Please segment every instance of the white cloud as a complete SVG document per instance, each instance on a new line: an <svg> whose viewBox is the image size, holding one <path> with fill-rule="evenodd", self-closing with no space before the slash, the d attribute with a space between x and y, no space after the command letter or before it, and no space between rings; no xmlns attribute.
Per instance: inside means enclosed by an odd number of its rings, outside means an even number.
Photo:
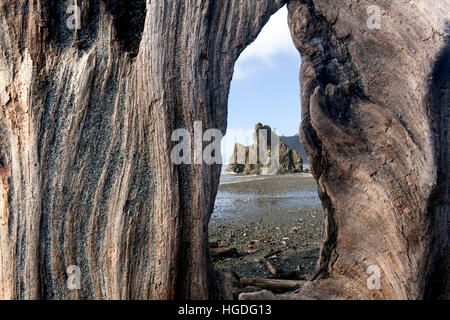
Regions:
<svg viewBox="0 0 450 320"><path fill-rule="evenodd" d="M280 54L284 54L296 57L299 53L294 46L292 40L287 22L287 8L285 6L273 15L264 27L256 40L243 51L236 64L234 73L235 79L240 80L245 79L265 66L273 67L274 63L274 58Z"/></svg>

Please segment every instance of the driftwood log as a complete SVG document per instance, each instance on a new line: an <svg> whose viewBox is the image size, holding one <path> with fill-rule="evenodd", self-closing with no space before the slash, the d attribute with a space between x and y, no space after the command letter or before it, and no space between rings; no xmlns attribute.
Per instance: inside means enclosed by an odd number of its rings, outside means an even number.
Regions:
<svg viewBox="0 0 450 320"><path fill-rule="evenodd" d="M210 248L219 248L219 246L218 242L214 241L212 242L210 242L209 245Z"/></svg>
<svg viewBox="0 0 450 320"><path fill-rule="evenodd" d="M278 279L295 280L304 280L309 279L310 275L296 271L285 271L281 269L275 267L270 261L266 261L266 266L270 274L271 273L272 274L274 278Z"/></svg>
<svg viewBox="0 0 450 320"><path fill-rule="evenodd" d="M218 258L223 257L235 256L239 253L238 252L236 248L211 248L210 251L211 256L214 257Z"/></svg>
<svg viewBox="0 0 450 320"><path fill-rule="evenodd" d="M295 45L302 54L301 79L302 104L301 139L308 153L312 173L319 184L319 195L326 210L323 243L313 285L304 287L316 291L333 292L340 297L417 299L443 297L448 275L448 149L448 121L450 105L450 51L449 34L450 1L377 1L380 17L379 29L369 29L372 1L334 1L332 6L328 0L304 3L300 1L289 1L289 24ZM372 280L375 273L380 277L380 288L369 288L367 282Z"/></svg>
<svg viewBox="0 0 450 320"><path fill-rule="evenodd" d="M242 286L253 286L268 290L277 293L281 293L290 291L294 291L302 287L307 281L290 280L272 279L250 278L240 278L240 282Z"/></svg>
<svg viewBox="0 0 450 320"><path fill-rule="evenodd" d="M275 267L270 261L266 261L266 266L268 270L274 277L278 277L283 271Z"/></svg>
<svg viewBox="0 0 450 320"><path fill-rule="evenodd" d="M227 120L227 99L235 61L248 44L252 42L271 15L286 2L279 0L197 0L175 1L76 0L80 10L80 30L69 29L67 9L72 0L3 0L0 5L0 182L0 299L209 299L222 298L209 253L208 226L219 182L221 165L176 165L171 162L172 130L184 127L193 135L195 120L202 121L203 130L216 127L225 133ZM443 297L448 274L448 134L450 53L448 20L450 15L450 0L377 1L381 20L380 29L368 28L369 8L375 1L359 0L288 0L292 39L302 55L301 82L302 106L301 138L307 149L312 172L319 184L319 195L326 210L325 231L317 272L300 294L329 293L336 297L421 299ZM381 288L371 291L366 285L368 267L374 265L381 269ZM80 289L67 288L68 266L77 266L80 271Z"/></svg>

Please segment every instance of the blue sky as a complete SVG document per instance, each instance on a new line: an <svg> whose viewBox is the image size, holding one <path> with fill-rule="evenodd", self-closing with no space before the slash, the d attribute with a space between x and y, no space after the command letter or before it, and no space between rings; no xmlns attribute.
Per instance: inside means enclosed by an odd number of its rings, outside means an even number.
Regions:
<svg viewBox="0 0 450 320"><path fill-rule="evenodd" d="M238 137L231 140L229 136L238 129L246 131L252 130L257 122L268 124L273 128L278 128L280 135L293 135L298 133L301 113L299 83L299 73L301 60L300 55L293 44L287 23L287 9L285 6L271 17L269 21L262 30L257 39L248 47L243 52L236 63L230 91L228 109L228 129L225 138L226 149L231 149L235 141L247 144L251 143L248 137ZM228 159L229 150L223 150L224 159Z"/></svg>

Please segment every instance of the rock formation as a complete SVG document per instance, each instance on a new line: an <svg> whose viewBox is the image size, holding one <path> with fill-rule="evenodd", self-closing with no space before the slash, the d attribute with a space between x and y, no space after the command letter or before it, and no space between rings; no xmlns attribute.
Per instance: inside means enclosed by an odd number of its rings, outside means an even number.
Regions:
<svg viewBox="0 0 450 320"><path fill-rule="evenodd" d="M303 164L308 164L308 160L306 151L302 145L301 144L299 134L292 136L280 136L280 140L288 147L295 150L300 156L302 158Z"/></svg>
<svg viewBox="0 0 450 320"><path fill-rule="evenodd" d="M226 129L227 99L235 61L246 46L254 40L265 23L287 1L279 0L154 0L150 1L100 0L3 0L0 5L0 174L0 298L5 299L209 299L222 297L209 255L208 224L217 191L221 166L204 164L178 165L171 163L172 131L184 127L192 134L194 121L201 120L204 128ZM390 1L346 0L292 0L288 2L290 30L295 44L302 55L301 80L302 110L301 135L326 213L325 232L316 274L297 296L399 299L438 298L444 296L448 273L448 123L450 92L449 0ZM379 289L367 289L368 266L379 266L381 281ZM78 290L66 286L71 265L79 267L81 284ZM81 9L77 10L67 10L73 3Z"/></svg>
<svg viewBox="0 0 450 320"><path fill-rule="evenodd" d="M229 165L225 171L230 172L247 175L258 174L273 174L298 173L303 171L303 162L301 157L295 150L288 147L272 130L268 125L263 126L261 123L256 123L253 138L254 143L249 146L244 146L239 143L235 143L234 151L229 161ZM276 158L272 157L272 152L274 152ZM272 145L275 138L276 142Z"/></svg>

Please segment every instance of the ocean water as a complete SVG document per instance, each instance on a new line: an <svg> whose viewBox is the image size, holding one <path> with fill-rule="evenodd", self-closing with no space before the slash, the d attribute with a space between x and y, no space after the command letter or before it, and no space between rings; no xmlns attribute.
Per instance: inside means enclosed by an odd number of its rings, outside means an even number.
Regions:
<svg viewBox="0 0 450 320"><path fill-rule="evenodd" d="M261 222L278 222L295 219L296 220L303 212L308 211L321 210L322 206L317 193L317 184L310 174L300 174L269 176L241 176L230 174L222 174L218 193L216 198L214 211L212 216L213 220L229 221L246 220L257 220Z"/></svg>

